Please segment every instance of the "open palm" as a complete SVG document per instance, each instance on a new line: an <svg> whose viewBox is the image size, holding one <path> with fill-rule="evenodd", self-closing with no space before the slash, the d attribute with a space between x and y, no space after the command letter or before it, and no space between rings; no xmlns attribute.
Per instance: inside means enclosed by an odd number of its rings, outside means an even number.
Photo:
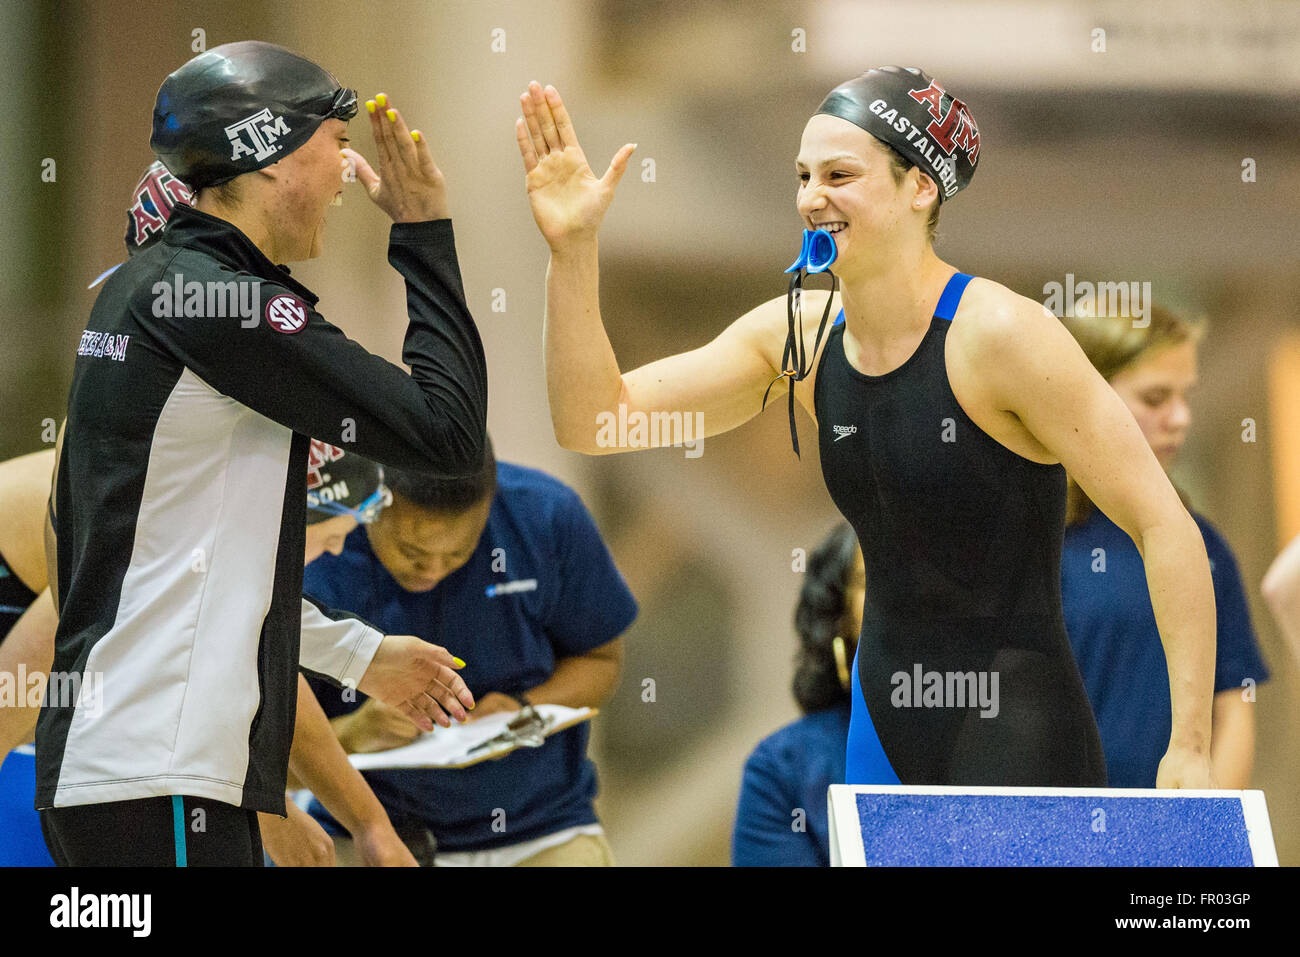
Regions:
<svg viewBox="0 0 1300 957"><path fill-rule="evenodd" d="M580 146L570 118L557 90L533 82L520 98L523 114L516 122L516 136L526 172L526 185L531 208L539 229L552 249L575 239L594 236L613 197L613 193L626 168L635 144L627 144L616 153L603 177L595 177Z"/></svg>

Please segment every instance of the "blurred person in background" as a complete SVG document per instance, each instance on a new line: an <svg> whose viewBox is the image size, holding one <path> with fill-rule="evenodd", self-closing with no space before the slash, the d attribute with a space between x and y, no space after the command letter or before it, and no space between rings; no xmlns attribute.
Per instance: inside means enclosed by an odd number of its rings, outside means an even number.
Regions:
<svg viewBox="0 0 1300 957"><path fill-rule="evenodd" d="M444 479L390 467L384 474L393 500L374 523L350 533L340 554L324 557L306 570L304 593L335 608L345 608L381 628L397 628L438 644L453 642L467 661L461 673L478 698L472 719L540 704L598 708L615 692L624 656L620 636L636 617L637 605L578 495L557 479L533 469L494 460L490 442L482 471L465 479ZM543 744L459 769L422 768L369 770L364 774L419 863L440 866L597 866L613 864L613 856L592 804L597 792L596 767L587 755L588 721L549 735ZM312 685L347 752L379 752L411 742L419 731L397 711L363 695L347 694L313 679ZM353 859L346 830L314 803L310 809L338 839L340 864Z"/></svg>
<svg viewBox="0 0 1300 957"><path fill-rule="evenodd" d="M1072 479L1067 496L1067 524L1062 561L1062 593L1067 632L1097 720L1106 757L1109 786L1155 788L1159 763L1171 730L1168 666L1148 594L1143 560L1132 540L1093 504ZM1145 326L1128 315L1106 316L1095 301L1083 303L1062 320L1093 364L1129 408L1162 467L1170 469L1193 424L1189 396L1197 382L1197 351L1205 329L1153 303ZM1237 561L1224 538L1205 516L1189 509L1204 539L1214 584L1217 634L1211 749L1214 777L1219 787L1241 790L1249 785L1255 750L1255 688L1270 677L1256 641Z"/></svg>
<svg viewBox="0 0 1300 957"><path fill-rule="evenodd" d="M0 614L0 721L0 866L53 866L54 862L46 848L34 804L35 786L35 758L30 743L52 655L57 618L48 584L43 533L55 456L52 448L0 462Z"/></svg>
<svg viewBox="0 0 1300 957"><path fill-rule="evenodd" d="M827 787L844 782L846 745L851 707L849 671L861 627L865 582L863 559L852 527L842 522L810 555L794 618L800 643L792 692L804 716L761 741L745 763L732 843L732 863L736 866L829 866Z"/></svg>
<svg viewBox="0 0 1300 957"><path fill-rule="evenodd" d="M1300 663L1300 536L1296 536L1276 558L1262 581L1261 591L1297 663Z"/></svg>

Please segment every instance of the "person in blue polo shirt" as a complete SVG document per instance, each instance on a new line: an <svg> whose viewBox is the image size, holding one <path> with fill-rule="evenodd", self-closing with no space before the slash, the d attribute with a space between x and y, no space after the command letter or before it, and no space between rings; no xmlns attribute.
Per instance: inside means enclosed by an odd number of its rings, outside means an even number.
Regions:
<svg viewBox="0 0 1300 957"><path fill-rule="evenodd" d="M460 673L477 698L473 719L492 712L518 710L524 703L598 707L614 693L623 659L620 636L636 617L637 605L578 495L557 479L533 469L494 460L490 443L483 471L476 477L449 480L393 469L385 470L393 501L374 523L350 533L339 556L324 556L306 570L303 593L325 604L352 612L375 624L446 646L467 663ZM549 736L544 745L460 769L369 770L365 776L418 861L440 865L608 865L614 862L592 804L597 791L596 768L587 756L588 722ZM361 695L316 682L312 685L346 751L377 751L405 744L417 730L394 710ZM314 802L309 810L338 838L338 861L349 859L345 832Z"/></svg>
<svg viewBox="0 0 1300 957"><path fill-rule="evenodd" d="M1097 509L1071 479L1067 500L1067 522L1062 559L1062 600L1067 632L1099 726L1110 786L1152 788L1171 735L1171 707L1166 659L1153 613L1143 560L1129 536ZM1196 383L1197 348L1204 329L1153 303L1147 317L1107 316L1092 302L1084 302L1063 320L1097 370L1124 400L1161 466L1168 470L1185 439L1192 419L1187 396ZM1256 642L1237 561L1226 541L1209 520L1188 507L1202 535L1210 563L1215 596L1217 636L1210 764L1216 785L1241 790L1249 785L1254 756L1256 688L1270 677Z"/></svg>

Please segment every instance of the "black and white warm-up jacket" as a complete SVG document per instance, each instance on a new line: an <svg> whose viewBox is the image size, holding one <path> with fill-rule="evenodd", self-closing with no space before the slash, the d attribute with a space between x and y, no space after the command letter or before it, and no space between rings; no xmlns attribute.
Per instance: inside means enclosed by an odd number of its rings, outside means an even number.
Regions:
<svg viewBox="0 0 1300 957"><path fill-rule="evenodd" d="M37 725L37 808L65 806L181 794L282 814L299 667L341 683L357 683L383 636L361 620L323 609L302 598L307 454L311 436L393 466L457 477L478 471L485 451L487 388L482 342L466 305L450 220L392 225L387 259L405 279L409 320L402 356L412 373L369 353L314 311L317 297L271 262L231 223L178 205L159 244L130 258L101 290L79 344L54 493L59 618L53 674L83 676L80 701L46 700Z"/></svg>

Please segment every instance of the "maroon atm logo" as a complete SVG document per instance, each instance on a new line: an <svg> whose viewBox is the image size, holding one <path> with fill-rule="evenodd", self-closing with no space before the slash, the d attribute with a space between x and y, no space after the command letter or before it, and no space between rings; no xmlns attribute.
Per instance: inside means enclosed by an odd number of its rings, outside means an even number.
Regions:
<svg viewBox="0 0 1300 957"><path fill-rule="evenodd" d="M137 185L129 212L131 219L128 230L127 243L142 248L151 238L161 233L176 204L189 205L192 201L192 193L187 187L173 176L160 161L155 161Z"/></svg>
<svg viewBox="0 0 1300 957"><path fill-rule="evenodd" d="M964 152L973 166L977 161L980 146L978 129L965 104L952 96L936 81L932 81L928 87L909 91L909 95L918 102L927 106L932 119L926 129L927 135L950 157L957 147ZM945 98L949 104L945 113L943 107Z"/></svg>
<svg viewBox="0 0 1300 957"><path fill-rule="evenodd" d="M280 294L272 298L265 307L265 317L269 325L279 333L294 334L305 328L308 318L308 309L304 301L290 294Z"/></svg>
<svg viewBox="0 0 1300 957"><path fill-rule="evenodd" d="M307 486L309 491L320 488L328 480L328 476L322 473L322 468L329 463L337 461L344 457L344 450L317 439L311 439L308 462L308 477Z"/></svg>

